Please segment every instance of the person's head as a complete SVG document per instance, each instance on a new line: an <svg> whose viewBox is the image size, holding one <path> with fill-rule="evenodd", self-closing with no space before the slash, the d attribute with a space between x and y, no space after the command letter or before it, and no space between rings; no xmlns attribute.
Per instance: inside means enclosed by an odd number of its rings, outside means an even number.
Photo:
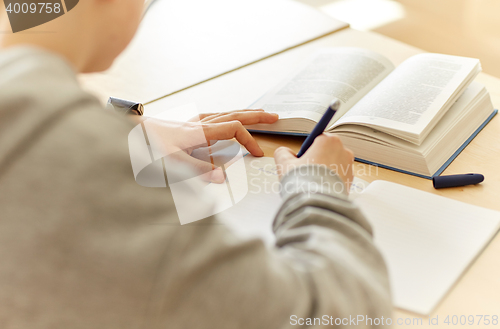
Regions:
<svg viewBox="0 0 500 329"><path fill-rule="evenodd" d="M134 35L140 22L144 8L145 0L81 0L76 7L64 15L44 24L26 31L12 34L3 34L0 38L0 47L6 47L23 44L37 46L59 54L67 58L79 72L92 72L105 70L111 65L113 61L126 47ZM4 10L1 17L1 32L10 31L9 21Z"/></svg>

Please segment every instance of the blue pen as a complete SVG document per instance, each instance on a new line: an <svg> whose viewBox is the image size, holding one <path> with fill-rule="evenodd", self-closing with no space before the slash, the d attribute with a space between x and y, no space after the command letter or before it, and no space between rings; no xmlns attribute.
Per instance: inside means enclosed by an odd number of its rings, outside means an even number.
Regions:
<svg viewBox="0 0 500 329"><path fill-rule="evenodd" d="M338 99L334 99L326 111L321 119L314 128L310 134L306 139L302 145L300 150L297 156L299 158L304 155L304 154L309 148L313 143L316 138L323 133L326 128L333 117L340 107L341 103Z"/></svg>

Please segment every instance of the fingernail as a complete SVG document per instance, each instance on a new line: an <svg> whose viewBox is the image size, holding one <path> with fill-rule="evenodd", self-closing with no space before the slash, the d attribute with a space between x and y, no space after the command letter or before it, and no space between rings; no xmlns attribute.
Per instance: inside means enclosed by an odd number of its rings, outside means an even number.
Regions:
<svg viewBox="0 0 500 329"><path fill-rule="evenodd" d="M217 168L211 172L211 182L214 183L220 184L224 182L225 180L225 176L223 171L221 168Z"/></svg>

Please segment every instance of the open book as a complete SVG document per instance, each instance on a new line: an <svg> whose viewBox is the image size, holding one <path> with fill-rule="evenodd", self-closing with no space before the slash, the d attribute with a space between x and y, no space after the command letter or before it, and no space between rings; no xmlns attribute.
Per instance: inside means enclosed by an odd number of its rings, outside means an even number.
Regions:
<svg viewBox="0 0 500 329"><path fill-rule="evenodd" d="M473 81L481 70L480 61L476 59L438 54L422 54L411 57L396 68L386 57L368 50L357 48L329 48L316 54L288 78L251 106L280 114L280 120L272 125L257 125L247 126L248 130L272 133L307 135L319 120L334 97L342 102L341 108L333 118L326 130L337 134L348 148L353 150L358 160L427 178L440 174L449 164L496 113L485 87Z"/></svg>

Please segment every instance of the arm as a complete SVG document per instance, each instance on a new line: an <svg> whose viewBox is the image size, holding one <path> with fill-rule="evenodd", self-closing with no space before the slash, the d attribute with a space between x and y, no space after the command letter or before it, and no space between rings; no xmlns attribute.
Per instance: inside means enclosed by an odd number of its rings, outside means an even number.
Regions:
<svg viewBox="0 0 500 329"><path fill-rule="evenodd" d="M316 306L310 317L320 317L325 314L338 318L350 318L360 319L357 315L372 318L386 318L392 313L388 278L383 259L373 243L371 227L357 207L347 200L348 190L353 178L353 152L344 148L340 140L332 135L323 135L315 139L311 148L298 160L290 149L281 148L276 151L275 156L280 169L285 175L282 181L284 203L274 223L278 247L292 247L299 258L303 258L304 270L311 277L313 297L311 303ZM355 325L361 328L365 327L366 322L361 321Z"/></svg>
<svg viewBox="0 0 500 329"><path fill-rule="evenodd" d="M284 173L283 184L291 187L284 195L284 203L274 225L279 244L268 251L260 240L240 241L214 217L190 225L180 226L170 188L143 188L135 182L130 162L128 135L133 127L118 116L103 111L96 100L80 91L69 68L44 67L29 74L25 69L13 70L29 78L11 85L15 88L5 93L6 103L24 110L17 116L6 116L13 122L5 126L4 165L0 174L0 207L2 215L0 227L0 322L18 328L67 328L74 327L99 329L120 328L232 328L290 328L290 316L301 318L328 315L340 317L362 313L373 317L389 314L390 308L387 276L381 258L373 244L363 218L341 193L298 193L302 180L312 181L322 177L338 184L339 178L328 171L300 176L294 171ZM304 165L303 158L319 164L334 164L352 161L352 157L331 140L318 138L324 145L315 143L302 159L295 159L289 150L283 149L276 154L278 164ZM201 184L184 192L194 200L192 208L213 206ZM166 162L180 177L188 166ZM51 59L44 61L34 58L30 65L59 63ZM228 114L232 120L242 119L240 114ZM215 114L202 119L224 120ZM336 155L340 158L322 158Z"/></svg>
<svg viewBox="0 0 500 329"><path fill-rule="evenodd" d="M143 188L134 181L126 140L131 127L118 118L95 110L81 109L60 118L55 126L37 139L36 147L30 148L3 180L0 191L9 197L0 202L6 216L3 221L2 232L6 246L1 254L3 275L12 279L1 281L0 317L29 327L38 322L49 326L78 324L82 327L107 328L118 325L122 328L257 328L289 328L292 315L300 318L324 316L345 317L363 314L374 317L388 315L390 311L389 289L383 261L373 244L363 216L340 194L329 195L294 193L301 183L298 179L314 180L323 177L338 183L339 178L327 172L299 178L292 170L284 176L283 183L292 187L275 222L278 245L268 251L260 240L241 241L214 217L188 225L180 226L170 189ZM201 186L184 192L194 200L193 207L212 207ZM177 165L179 175L188 169ZM314 145L302 159L311 151L322 149ZM23 208L17 203L10 200L22 200Z"/></svg>
<svg viewBox="0 0 500 329"><path fill-rule="evenodd" d="M299 323L301 318L320 318L325 321L324 315L335 318L355 318L359 315L378 318L390 316L391 304L387 272L381 255L373 244L370 226L357 208L347 201L344 190L324 190L316 194L316 184L328 183L332 186L342 186L353 177L348 174L342 175L343 179L324 166L320 166L321 162L352 165L352 153L344 150L339 140L331 137L321 137L304 157L297 159L287 149L281 149L276 152L277 163L289 171L283 170L284 203L274 223L274 230L277 236L277 247L269 252L259 240L243 241L236 240L227 229L218 225L216 219L208 219L201 223L179 228L172 246L184 250L183 257L176 262L190 264L182 270L166 265L163 277L166 281L158 282L158 298L162 298L161 309L157 309L157 324L201 327L201 323L210 328L284 328ZM327 159L323 154L325 149L334 150L339 152L328 152ZM358 327L365 328L365 322L360 322ZM313 163L309 166L301 161Z"/></svg>
<svg viewBox="0 0 500 329"><path fill-rule="evenodd" d="M303 270L310 279L310 303L316 307L310 310L310 314L304 314L298 317L321 317L326 314L338 318L355 318L359 315L374 318L388 317L391 313L391 303L388 278L383 259L373 243L371 227L357 207L347 200L345 194L326 191L322 193L304 193L303 184L323 184L327 182L332 186L341 182L341 179L328 173L326 168L310 165L308 175L300 175L295 171L288 173L281 182L289 187L283 190L284 203L274 223L274 228L277 238L277 247L292 250L295 256L294 262L303 262ZM355 327L364 328L366 323L362 321Z"/></svg>

